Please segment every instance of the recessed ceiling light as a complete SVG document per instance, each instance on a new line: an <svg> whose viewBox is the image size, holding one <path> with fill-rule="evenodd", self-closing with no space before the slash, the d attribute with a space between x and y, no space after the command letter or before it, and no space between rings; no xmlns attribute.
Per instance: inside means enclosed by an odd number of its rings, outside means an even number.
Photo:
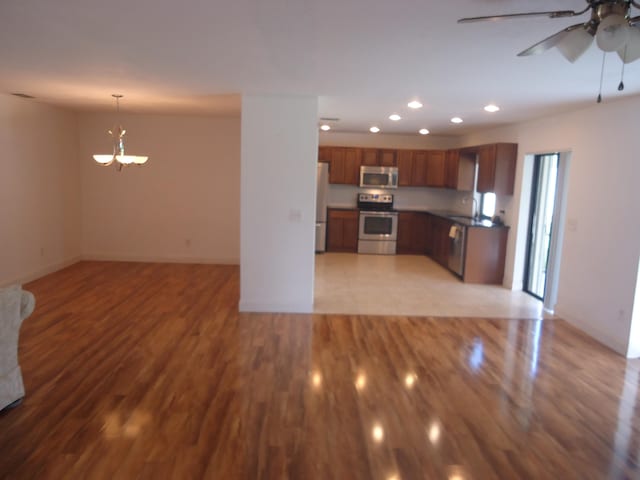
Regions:
<svg viewBox="0 0 640 480"><path fill-rule="evenodd" d="M500 109L497 105L493 104L490 104L486 106L485 105L484 110L490 113L494 113L499 111Z"/></svg>
<svg viewBox="0 0 640 480"><path fill-rule="evenodd" d="M416 100L415 100L408 103L408 107L413 109L417 109L422 108L423 104L420 102Z"/></svg>
<svg viewBox="0 0 640 480"><path fill-rule="evenodd" d="M401 120L401 116L397 114L393 114L389 116L389 119L393 121L397 121Z"/></svg>
<svg viewBox="0 0 640 480"><path fill-rule="evenodd" d="M452 119L451 117L451 122L457 124L463 123L463 119L459 117L453 117Z"/></svg>
<svg viewBox="0 0 640 480"><path fill-rule="evenodd" d="M323 131L328 131L332 128L328 125L326 124L322 124L324 125L321 125L320 129Z"/></svg>
<svg viewBox="0 0 640 480"><path fill-rule="evenodd" d="M369 129L371 133L376 133L380 132L380 128L376 126L373 126Z"/></svg>
<svg viewBox="0 0 640 480"><path fill-rule="evenodd" d="M419 133L422 135L428 135L430 133L428 129L424 128L423 128L419 130Z"/></svg>

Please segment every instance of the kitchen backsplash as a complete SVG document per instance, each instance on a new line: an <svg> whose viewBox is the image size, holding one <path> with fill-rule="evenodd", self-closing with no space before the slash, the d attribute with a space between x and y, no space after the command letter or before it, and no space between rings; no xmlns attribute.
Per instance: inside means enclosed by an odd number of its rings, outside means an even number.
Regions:
<svg viewBox="0 0 640 480"><path fill-rule="evenodd" d="M393 190L379 190L383 192L394 193L394 207L400 210L450 210L464 214L470 214L472 201L464 202L464 198L471 199L472 192L461 192L450 190L420 187L400 187ZM329 185L328 207L356 208L357 194L361 192L375 192L371 189L364 189L351 185Z"/></svg>

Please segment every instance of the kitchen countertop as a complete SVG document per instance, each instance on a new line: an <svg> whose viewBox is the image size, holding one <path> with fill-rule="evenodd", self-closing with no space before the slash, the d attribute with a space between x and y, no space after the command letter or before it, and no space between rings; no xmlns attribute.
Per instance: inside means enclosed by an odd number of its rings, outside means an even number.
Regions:
<svg viewBox="0 0 640 480"><path fill-rule="evenodd" d="M398 208L393 210L394 212L426 213L443 218L468 227L491 228L510 228L503 224L496 224L488 220L475 220L468 216L457 212L441 210L428 210L412 208ZM357 206L348 206L330 206L327 208L334 210L359 210Z"/></svg>
<svg viewBox="0 0 640 480"><path fill-rule="evenodd" d="M493 228L510 228L503 224L496 224L489 220L475 220L468 216L456 212L446 211L430 210L425 212L440 217L441 217L459 224L470 227Z"/></svg>

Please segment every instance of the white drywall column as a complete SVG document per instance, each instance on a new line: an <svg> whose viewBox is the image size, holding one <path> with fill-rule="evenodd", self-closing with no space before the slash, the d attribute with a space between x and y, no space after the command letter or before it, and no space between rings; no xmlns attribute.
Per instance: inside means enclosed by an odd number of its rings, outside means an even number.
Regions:
<svg viewBox="0 0 640 480"><path fill-rule="evenodd" d="M241 166L241 286L239 307L241 311L283 312L312 312L313 305L316 166L318 141L317 124L318 101L316 97L249 96L242 98Z"/></svg>

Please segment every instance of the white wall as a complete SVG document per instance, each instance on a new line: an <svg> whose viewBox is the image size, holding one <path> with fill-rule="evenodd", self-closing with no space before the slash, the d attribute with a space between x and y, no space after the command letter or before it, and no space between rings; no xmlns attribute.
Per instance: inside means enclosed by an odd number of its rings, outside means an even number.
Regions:
<svg viewBox="0 0 640 480"><path fill-rule="evenodd" d="M345 146L379 148L408 149L442 149L455 148L459 142L459 137L428 135L424 136L416 134L412 135L387 134L383 133L374 134L370 133L347 133L330 131L326 132L320 131L319 138L319 144L323 146Z"/></svg>
<svg viewBox="0 0 640 480"><path fill-rule="evenodd" d="M127 131L125 145L127 153L150 155L148 163L141 167L128 167L117 173L115 166L99 167L92 159L93 153L109 153L113 150L107 132L115 123L115 114L81 114L79 118L79 157L82 175L82 205L83 255L92 259L238 264L239 260L240 210L240 119L197 116L159 115L121 115L120 122Z"/></svg>
<svg viewBox="0 0 640 480"><path fill-rule="evenodd" d="M0 209L0 285L16 282L25 282L56 270L77 260L80 254L80 178L77 157L76 115L64 110L40 104L33 100L20 99L10 95L0 94Z"/></svg>
<svg viewBox="0 0 640 480"><path fill-rule="evenodd" d="M572 153L569 175L565 230L556 313L622 354L628 354L630 330L637 278L638 260L640 256L640 220L638 211L637 186L640 176L640 136L637 131L640 120L640 97L633 97L593 106L586 109L468 136L462 139L461 146L501 141L513 141L519 144L518 164L516 174L516 189L514 197L499 199L500 207L507 210L507 223L513 226L526 223L525 212L520 212L524 159L526 154L567 151ZM525 241L526 228L512 228L509 239L506 277L513 278L516 260L521 263L522 255L517 255Z"/></svg>
<svg viewBox="0 0 640 480"><path fill-rule="evenodd" d="M243 96L242 108L241 231L241 286L240 311L255 311L311 312L313 307L316 166L318 141L317 128L317 97Z"/></svg>

